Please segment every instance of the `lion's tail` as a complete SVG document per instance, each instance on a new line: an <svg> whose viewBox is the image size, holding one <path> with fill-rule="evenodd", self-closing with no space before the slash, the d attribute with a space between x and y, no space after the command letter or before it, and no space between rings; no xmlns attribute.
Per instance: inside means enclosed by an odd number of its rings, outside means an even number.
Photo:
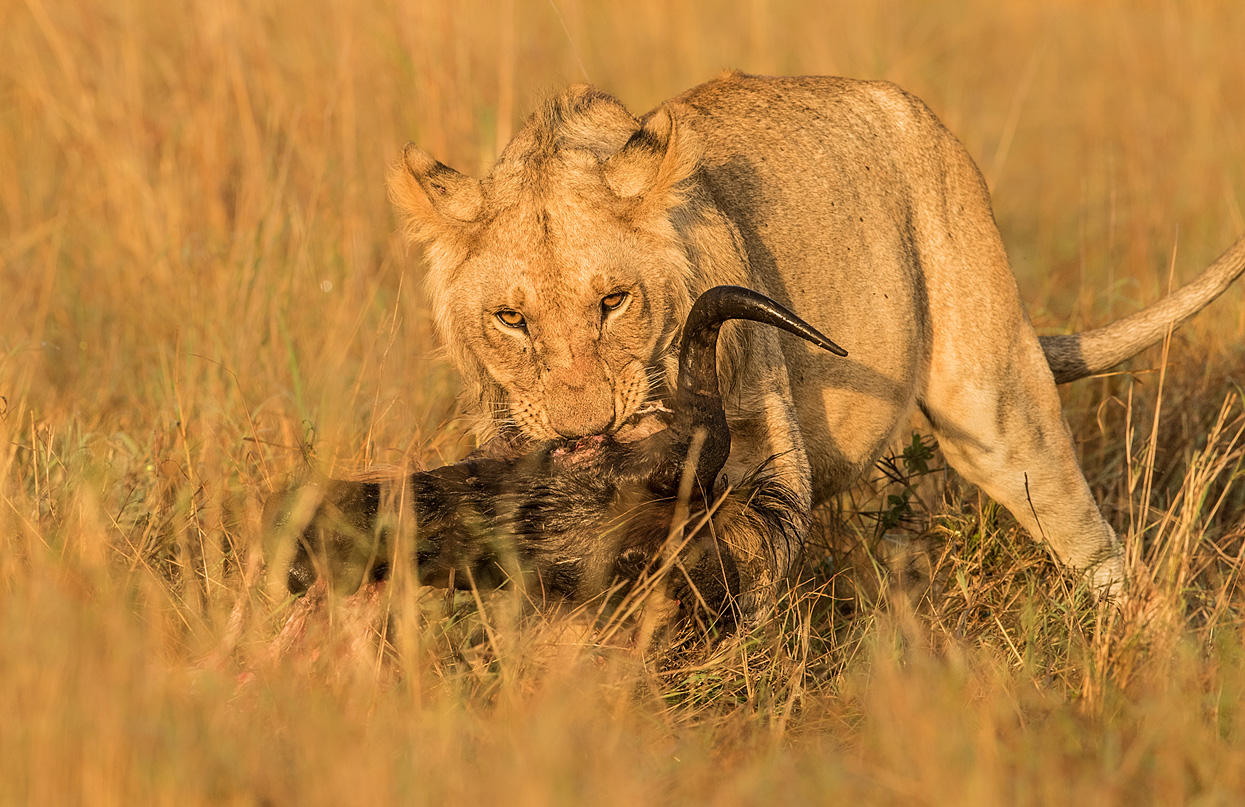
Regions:
<svg viewBox="0 0 1245 807"><path fill-rule="evenodd" d="M1146 308L1103 327L1075 334L1043 336L1040 341L1056 383L1064 383L1101 372L1125 360L1158 341L1225 291L1234 280L1245 272L1245 238L1241 238L1199 276L1173 293Z"/></svg>

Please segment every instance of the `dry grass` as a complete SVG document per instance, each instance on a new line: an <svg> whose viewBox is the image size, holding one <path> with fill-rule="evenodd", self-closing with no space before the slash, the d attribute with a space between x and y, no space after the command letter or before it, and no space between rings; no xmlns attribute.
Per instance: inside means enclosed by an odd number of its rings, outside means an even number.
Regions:
<svg viewBox="0 0 1245 807"><path fill-rule="evenodd" d="M820 567L776 624L650 670L623 653L565 642L500 596L483 604L389 589L395 608L381 653L371 603L327 603L299 637L280 631L297 606L268 594L256 526L258 502L307 458L321 467L459 457L469 444L454 401L455 378L435 352L416 259L403 254L384 195L383 172L408 138L464 169L479 172L544 90L586 76L641 109L726 67L890 78L924 98L964 140L987 173L1025 297L1042 327L1085 326L1134 309L1203 266L1245 229L1245 4L1148 2L768 3L557 2L193 3L0 0L0 534L0 802L54 804L514 803L825 803L838 798L901 803L1237 803L1245 789L1242 425L1245 309L1239 288L1126 373L1071 386L1065 401L1093 488L1131 551L1145 594L1123 615L1098 607L995 507L958 483L928 491L929 525L912 579L882 574L869 491L856 491L827 513Z"/></svg>

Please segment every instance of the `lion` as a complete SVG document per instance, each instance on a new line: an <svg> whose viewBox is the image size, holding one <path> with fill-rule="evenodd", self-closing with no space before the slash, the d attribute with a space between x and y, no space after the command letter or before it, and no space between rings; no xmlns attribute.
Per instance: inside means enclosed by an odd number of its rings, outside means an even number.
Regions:
<svg viewBox="0 0 1245 807"><path fill-rule="evenodd" d="M757 617L771 607L803 544L813 507L857 483L915 417L929 425L951 467L1003 506L1062 563L1086 575L1096 591L1111 599L1127 593L1122 544L1097 507L1078 463L1055 385L1105 370L1144 349L1215 298L1245 269L1244 238L1190 284L1135 315L1086 333L1038 338L1021 302L982 175L964 147L921 101L890 83L827 77L767 77L730 72L677 96L637 120L617 99L588 85L573 86L549 99L519 130L483 181L464 176L409 143L388 184L408 240L423 247L437 332L465 381L487 450L603 434L625 441L646 436L674 388L675 350L690 304L705 288L729 284L755 289L798 313L849 351L848 359L828 355L793 337L744 324L723 331L719 374L733 439L724 479L754 481L723 502L714 525L719 546L733 557L741 580L740 609Z"/></svg>

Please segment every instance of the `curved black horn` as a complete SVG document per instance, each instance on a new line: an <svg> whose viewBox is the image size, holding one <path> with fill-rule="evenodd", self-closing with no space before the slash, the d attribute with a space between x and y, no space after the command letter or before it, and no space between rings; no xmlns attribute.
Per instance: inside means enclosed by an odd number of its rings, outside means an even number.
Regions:
<svg viewBox="0 0 1245 807"><path fill-rule="evenodd" d="M704 429L705 435L697 461L696 473L705 489L710 488L729 455L731 442L718 382L716 348L721 325L727 320L742 319L774 326L841 356L846 356L847 352L785 307L760 293L741 287L723 285L706 290L695 302L685 324L680 350L678 384L674 404L675 418L672 427L680 437L689 440L697 428Z"/></svg>

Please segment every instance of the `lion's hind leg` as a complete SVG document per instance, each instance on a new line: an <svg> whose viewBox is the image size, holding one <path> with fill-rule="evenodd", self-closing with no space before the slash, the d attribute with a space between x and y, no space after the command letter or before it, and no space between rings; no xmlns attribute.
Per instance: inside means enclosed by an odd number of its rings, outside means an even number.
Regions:
<svg viewBox="0 0 1245 807"><path fill-rule="evenodd" d="M921 405L949 462L961 475L1008 509L1031 535L1044 541L1060 561L1087 574L1099 592L1111 597L1120 597L1125 578L1122 545L1102 516L1077 461L1054 382L1032 329L1020 328L1008 346L988 357L956 355L936 357Z"/></svg>

